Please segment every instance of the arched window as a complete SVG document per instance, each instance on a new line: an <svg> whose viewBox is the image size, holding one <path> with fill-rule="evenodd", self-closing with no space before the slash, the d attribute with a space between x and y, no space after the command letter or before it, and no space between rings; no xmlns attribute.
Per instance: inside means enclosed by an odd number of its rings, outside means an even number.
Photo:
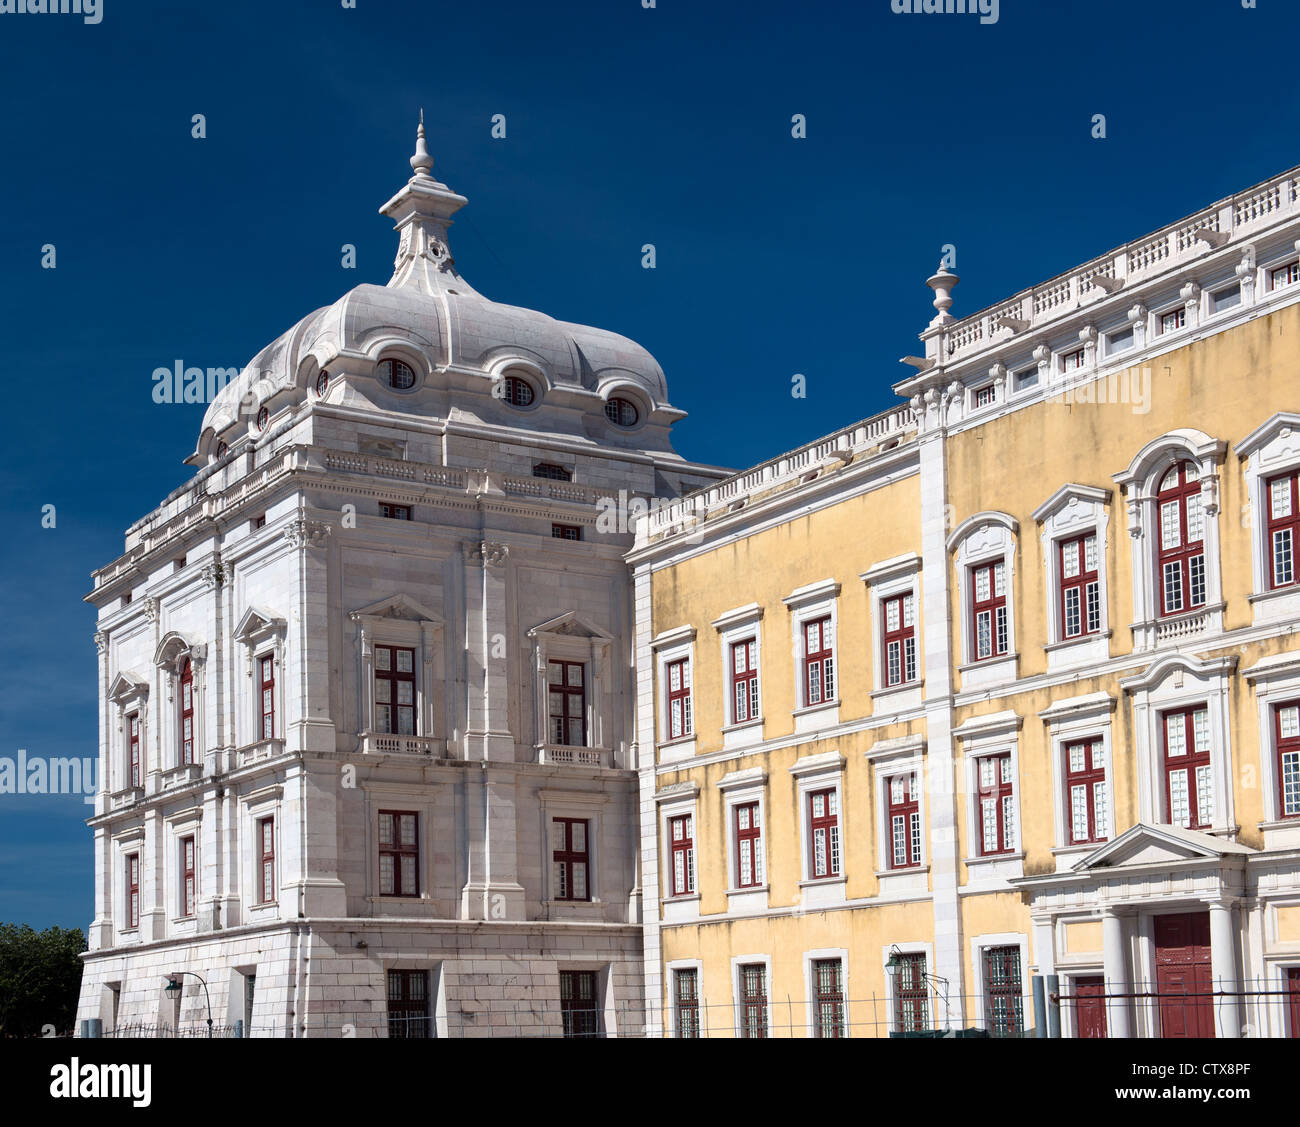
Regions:
<svg viewBox="0 0 1300 1127"><path fill-rule="evenodd" d="M403 361L396 359L387 359L380 362L377 370L380 380L395 390L406 390L412 388L415 383L415 374L413 369Z"/></svg>
<svg viewBox="0 0 1300 1127"><path fill-rule="evenodd" d="M1205 518L1202 505L1199 468L1192 461L1182 461L1170 468L1162 478L1157 494L1157 505L1159 517L1158 570L1162 615L1170 615L1204 606L1206 601L1205 536Z"/></svg>
<svg viewBox="0 0 1300 1127"><path fill-rule="evenodd" d="M215 457L219 460L227 454L229 449L228 444L223 440L218 443L215 453Z"/></svg>
<svg viewBox="0 0 1300 1127"><path fill-rule="evenodd" d="M181 764L187 766L195 763L194 742L193 673L190 659L185 658L181 671L178 703L179 709L181 747Z"/></svg>
<svg viewBox="0 0 1300 1127"><path fill-rule="evenodd" d="M608 420L616 425L623 427L632 427L638 422L638 412L634 404L627 399L615 397L608 400L605 405L604 411Z"/></svg>
<svg viewBox="0 0 1300 1127"><path fill-rule="evenodd" d="M315 389L318 397L323 397L327 390L329 382L329 374L327 370L322 370L318 376L315 385Z"/></svg>
<svg viewBox="0 0 1300 1127"><path fill-rule="evenodd" d="M532 386L525 380L516 376L506 376L502 382L501 399L510 405L519 408L527 407L533 403L535 396Z"/></svg>
<svg viewBox="0 0 1300 1127"><path fill-rule="evenodd" d="M258 413L256 422L258 431L264 431L269 423L269 410L266 406L262 406Z"/></svg>

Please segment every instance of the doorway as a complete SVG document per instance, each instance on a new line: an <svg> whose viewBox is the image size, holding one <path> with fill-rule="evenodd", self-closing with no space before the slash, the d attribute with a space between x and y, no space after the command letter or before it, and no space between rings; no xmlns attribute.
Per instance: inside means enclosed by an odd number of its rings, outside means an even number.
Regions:
<svg viewBox="0 0 1300 1127"><path fill-rule="evenodd" d="M1156 968L1156 987L1159 997L1160 1035L1165 1038L1211 1038L1215 1036L1214 1008L1212 990L1209 913L1205 912L1154 917Z"/></svg>

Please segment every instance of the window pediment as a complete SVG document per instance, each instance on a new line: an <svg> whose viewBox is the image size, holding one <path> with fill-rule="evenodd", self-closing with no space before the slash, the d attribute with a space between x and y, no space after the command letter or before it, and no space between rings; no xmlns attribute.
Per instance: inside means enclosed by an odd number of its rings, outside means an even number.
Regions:
<svg viewBox="0 0 1300 1127"><path fill-rule="evenodd" d="M585 638L609 642L613 641L612 635L591 623L576 612L569 612L543 623L528 630L528 637L535 638L544 635Z"/></svg>
<svg viewBox="0 0 1300 1127"><path fill-rule="evenodd" d="M1236 655L1214 659L1200 660L1183 654L1173 653L1160 658L1141 674L1119 680L1121 688L1131 694L1152 692L1164 683L1168 677L1178 672L1189 673L1197 680L1207 682L1225 677L1235 669L1238 659Z"/></svg>
<svg viewBox="0 0 1300 1127"><path fill-rule="evenodd" d="M947 540L947 547L950 552L961 546L966 557L971 558L986 553L991 553L1008 548L1012 539L1018 532L1019 524L1015 517L999 512L988 511L975 514L960 523Z"/></svg>
<svg viewBox="0 0 1300 1127"><path fill-rule="evenodd" d="M192 643L187 637L178 632L172 631L165 635L160 641L154 656L154 665L159 666L174 666L178 668L182 660L187 657L200 662L206 657L206 647Z"/></svg>
<svg viewBox="0 0 1300 1127"><path fill-rule="evenodd" d="M1228 445L1194 428L1180 428L1168 432L1147 443L1138 453L1125 471L1112 475L1116 483L1126 488L1144 485L1158 470L1170 462L1191 457L1199 462L1203 470L1209 469L1208 462L1220 462Z"/></svg>
<svg viewBox="0 0 1300 1127"><path fill-rule="evenodd" d="M427 608L410 596L403 594L396 594L377 602L350 612L349 617L355 621L366 619L395 619L416 622L428 622L440 627L443 623L442 618L435 612Z"/></svg>
<svg viewBox="0 0 1300 1127"><path fill-rule="evenodd" d="M249 642L263 638L275 632L285 630L287 626L286 620L258 607L250 606L239 620L234 632L234 638L239 641Z"/></svg>
<svg viewBox="0 0 1300 1127"><path fill-rule="evenodd" d="M1249 435L1235 444L1236 453L1243 459L1261 451L1264 462L1300 461L1300 414L1289 412L1278 412Z"/></svg>
<svg viewBox="0 0 1300 1127"><path fill-rule="evenodd" d="M148 695L148 684L145 679L130 671L124 671L118 673L110 685L108 691L108 698L118 704L122 704L131 699Z"/></svg>
<svg viewBox="0 0 1300 1127"><path fill-rule="evenodd" d="M1084 873L1094 869L1157 866L1189 861L1203 861L1220 862L1226 858L1256 854L1258 850L1199 831L1174 826L1139 823L1112 841L1104 844L1073 865L1074 871Z"/></svg>
<svg viewBox="0 0 1300 1127"><path fill-rule="evenodd" d="M1095 520L1097 509L1107 503L1113 494L1111 490L1072 483L1068 483L1059 489L1032 514L1036 523L1067 527L1073 524L1071 517L1076 515L1080 524Z"/></svg>

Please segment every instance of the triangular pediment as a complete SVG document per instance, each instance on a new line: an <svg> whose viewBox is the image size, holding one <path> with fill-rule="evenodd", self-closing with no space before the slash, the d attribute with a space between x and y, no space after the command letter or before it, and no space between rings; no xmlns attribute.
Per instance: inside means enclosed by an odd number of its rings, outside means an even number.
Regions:
<svg viewBox="0 0 1300 1127"><path fill-rule="evenodd" d="M550 634L612 640L612 635L594 625L576 612L567 613L547 621L531 629L528 633L529 638L541 634Z"/></svg>
<svg viewBox="0 0 1300 1127"><path fill-rule="evenodd" d="M1152 867L1190 861L1220 861L1227 857L1254 854L1256 850L1203 832L1166 825L1149 825L1140 823L1110 842L1103 844L1072 867L1077 872L1128 867Z"/></svg>
<svg viewBox="0 0 1300 1127"><path fill-rule="evenodd" d="M285 620L262 608L250 605L237 624L234 633L234 638L239 639L256 635L270 629L277 629L284 628L286 624Z"/></svg>
<svg viewBox="0 0 1300 1127"><path fill-rule="evenodd" d="M366 617L385 618L431 623L441 625L443 620L437 613L405 594L397 594L350 612L350 618L357 619Z"/></svg>
<svg viewBox="0 0 1300 1127"><path fill-rule="evenodd" d="M118 673L109 686L108 695L109 700L120 700L143 692L147 692L148 684L144 678L130 671L124 671Z"/></svg>

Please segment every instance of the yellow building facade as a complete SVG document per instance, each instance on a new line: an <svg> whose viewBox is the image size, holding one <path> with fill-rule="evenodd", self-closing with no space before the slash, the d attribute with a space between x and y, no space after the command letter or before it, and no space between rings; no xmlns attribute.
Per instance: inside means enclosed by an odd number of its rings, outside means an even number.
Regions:
<svg viewBox="0 0 1300 1127"><path fill-rule="evenodd" d="M1014 1035L1034 1026L1033 976L1056 976L1065 1036L1298 1035L1300 1026L1300 574L1293 559L1300 499L1300 179L1293 170L961 321L950 313L957 277L942 268L929 282L937 312L898 392L906 404L689 496L643 521L632 555L636 603L642 878L650 1032L674 1036L869 1036L970 1027Z"/></svg>

